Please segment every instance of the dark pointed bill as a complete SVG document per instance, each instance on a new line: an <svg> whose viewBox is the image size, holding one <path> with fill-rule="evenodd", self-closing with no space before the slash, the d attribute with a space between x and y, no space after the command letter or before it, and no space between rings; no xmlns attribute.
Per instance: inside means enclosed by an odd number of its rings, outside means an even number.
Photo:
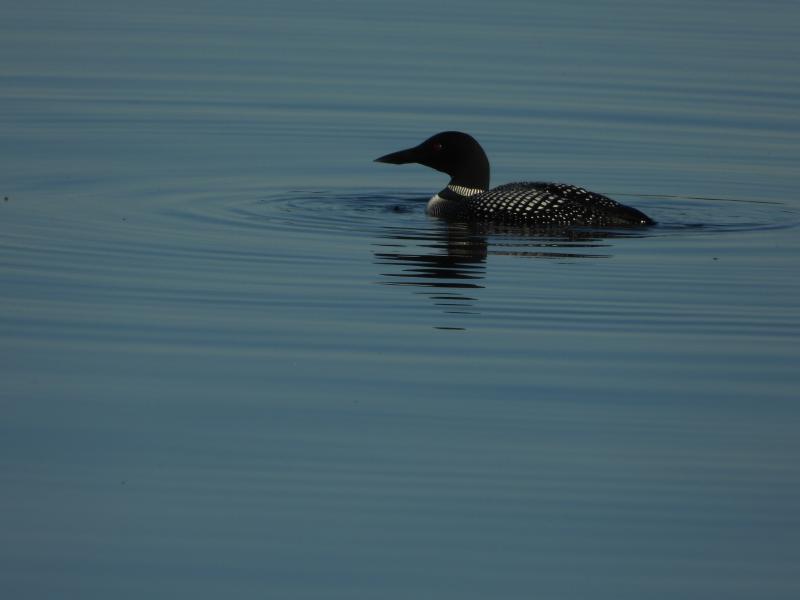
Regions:
<svg viewBox="0 0 800 600"><path fill-rule="evenodd" d="M375 159L375 162L394 164L404 164L416 162L416 155L417 147L414 147L385 155Z"/></svg>

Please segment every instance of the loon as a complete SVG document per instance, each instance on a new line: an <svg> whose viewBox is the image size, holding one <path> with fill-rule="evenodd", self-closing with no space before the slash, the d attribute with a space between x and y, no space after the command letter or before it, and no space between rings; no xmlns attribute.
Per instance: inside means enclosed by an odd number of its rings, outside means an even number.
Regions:
<svg viewBox="0 0 800 600"><path fill-rule="evenodd" d="M541 182L522 182L506 184L490 189L490 165L484 150L472 136L458 131L445 131L432 136L417 146L378 157L375 161L392 164L418 163L448 174L451 178L447 186L429 200L426 211L429 215L452 220L489 221L497 223L542 226L640 226L654 225L655 221L637 209L622 204L604 196L573 185Z"/></svg>

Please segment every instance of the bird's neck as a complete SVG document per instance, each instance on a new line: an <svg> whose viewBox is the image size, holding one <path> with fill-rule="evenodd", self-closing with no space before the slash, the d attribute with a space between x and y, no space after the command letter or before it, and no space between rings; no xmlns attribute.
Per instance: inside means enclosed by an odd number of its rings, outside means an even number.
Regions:
<svg viewBox="0 0 800 600"><path fill-rule="evenodd" d="M477 148L474 152L471 152L467 160L460 161L458 169L450 172L451 178L449 185L473 189L488 190L490 185L490 165L485 153L481 148Z"/></svg>

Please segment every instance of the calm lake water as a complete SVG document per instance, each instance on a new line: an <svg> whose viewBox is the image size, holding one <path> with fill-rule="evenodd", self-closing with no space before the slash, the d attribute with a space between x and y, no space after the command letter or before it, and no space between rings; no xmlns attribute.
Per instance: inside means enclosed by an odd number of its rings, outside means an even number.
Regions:
<svg viewBox="0 0 800 600"><path fill-rule="evenodd" d="M0 531L0 595L4 598L317 598L793 599L800 597L800 345L800 194L800 55L798 2L417 2L80 2L5 3L0 24ZM376 164L371 160L447 129L465 130L481 140L493 164L493 184L530 179L572 182L636 206L660 222L654 229L542 235L513 229L451 225L424 216L424 203L447 179L426 167Z"/></svg>

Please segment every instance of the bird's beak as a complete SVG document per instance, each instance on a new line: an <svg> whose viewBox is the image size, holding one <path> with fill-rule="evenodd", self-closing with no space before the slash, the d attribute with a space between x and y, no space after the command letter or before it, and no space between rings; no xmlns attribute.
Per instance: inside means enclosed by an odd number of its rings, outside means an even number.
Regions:
<svg viewBox="0 0 800 600"><path fill-rule="evenodd" d="M404 164L418 162L419 146L407 149L388 154L375 159L375 162L394 164Z"/></svg>

